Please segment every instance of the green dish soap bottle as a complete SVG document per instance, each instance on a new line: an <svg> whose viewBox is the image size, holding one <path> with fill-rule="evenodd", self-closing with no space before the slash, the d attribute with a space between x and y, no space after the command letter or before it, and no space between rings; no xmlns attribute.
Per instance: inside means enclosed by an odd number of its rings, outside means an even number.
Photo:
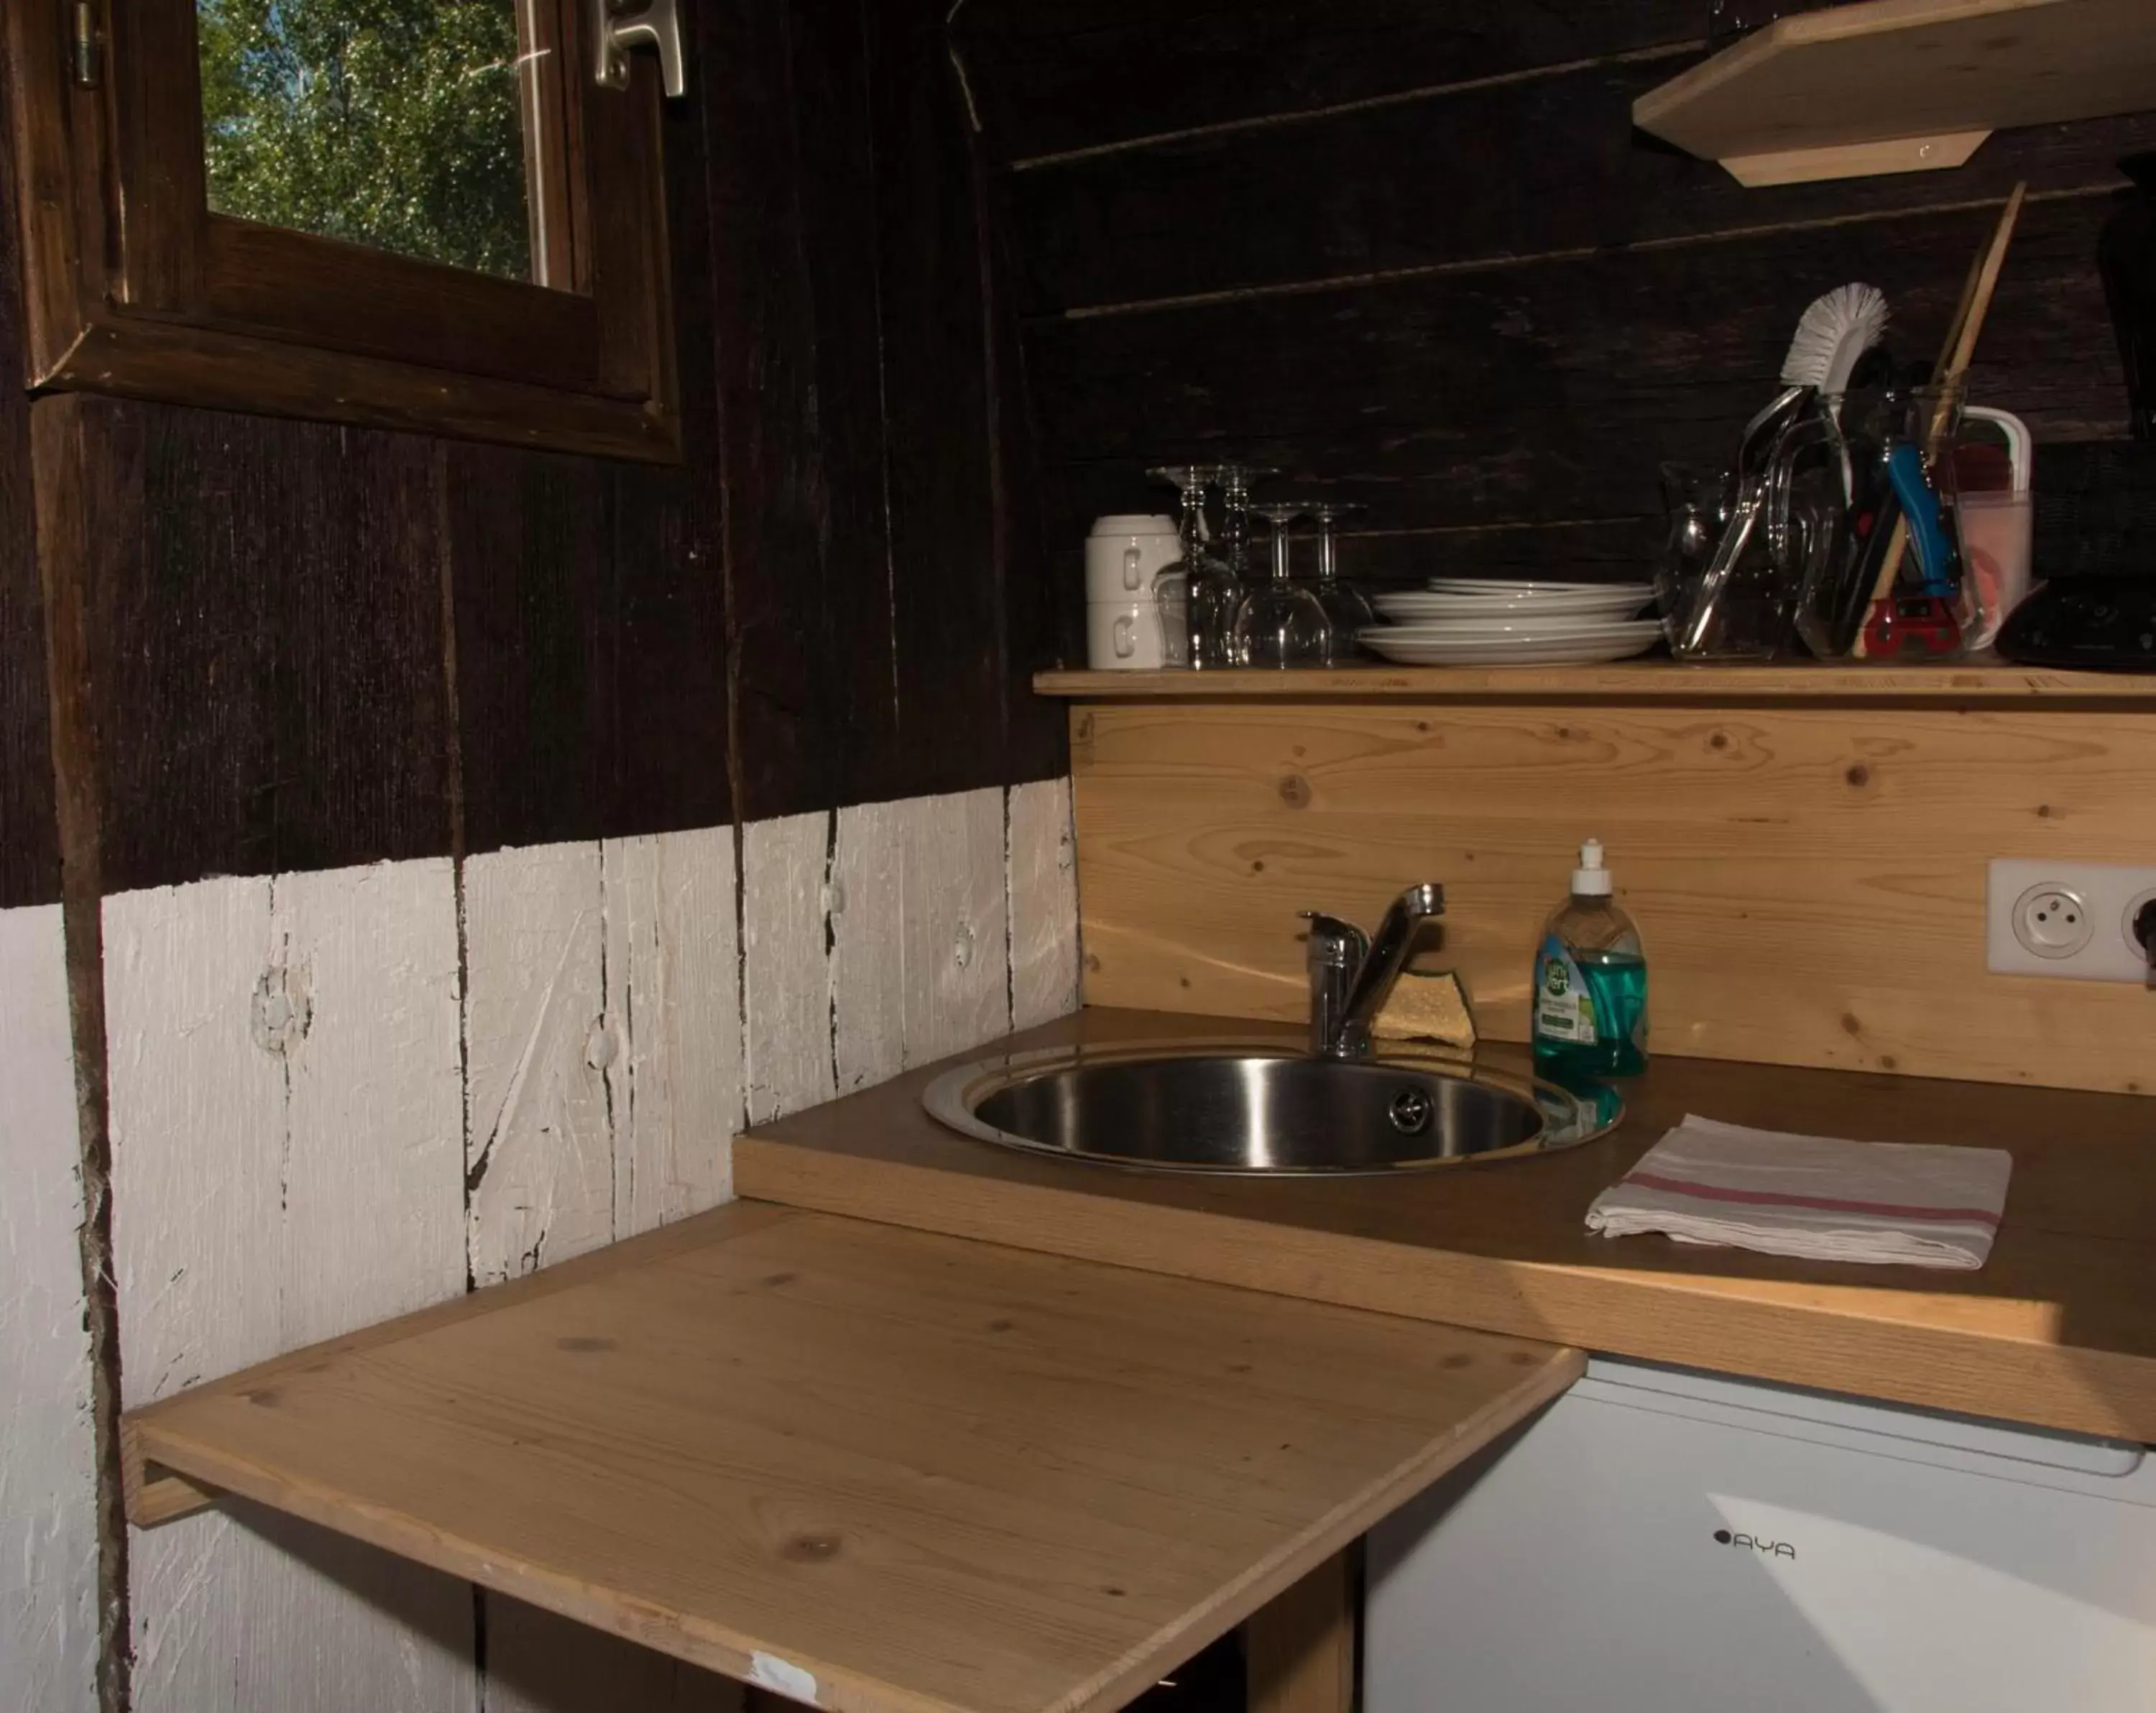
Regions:
<svg viewBox="0 0 2156 1713"><path fill-rule="evenodd" d="M1613 897L1613 882L1599 840L1588 839L1579 849L1579 866L1573 872L1570 897L1548 917L1535 963L1532 1017L1532 1053L1537 1074L1560 1083L1638 1074L1645 1069L1648 1055L1647 970L1639 929Z"/></svg>

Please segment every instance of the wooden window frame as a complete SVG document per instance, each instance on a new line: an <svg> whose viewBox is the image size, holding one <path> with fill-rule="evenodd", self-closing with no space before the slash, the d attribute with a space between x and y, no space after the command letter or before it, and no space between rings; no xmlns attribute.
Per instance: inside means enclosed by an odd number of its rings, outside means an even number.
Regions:
<svg viewBox="0 0 2156 1713"><path fill-rule="evenodd" d="M211 213L206 192L194 0L100 0L95 84L85 87L72 74L75 0L5 0L7 68L23 251L25 380L33 390L74 389L665 462L680 459L655 67L639 62L625 91L596 85L587 0L517 0L525 54L522 102L533 232L533 280L515 280Z"/></svg>

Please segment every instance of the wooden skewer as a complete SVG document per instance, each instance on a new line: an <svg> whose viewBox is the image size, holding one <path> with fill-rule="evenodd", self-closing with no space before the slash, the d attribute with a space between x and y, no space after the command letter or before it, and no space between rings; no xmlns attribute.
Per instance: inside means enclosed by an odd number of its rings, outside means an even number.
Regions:
<svg viewBox="0 0 2156 1713"><path fill-rule="evenodd" d="M1994 228L1994 240L1972 259L1958 303L1946 331L1934 369L1935 375L1943 375L1951 367L1993 249L1996 244L1997 231ZM2020 195L2022 187L2018 185L2001 217L2003 221L2010 211L2019 216L2014 199Z"/></svg>
<svg viewBox="0 0 2156 1713"><path fill-rule="evenodd" d="M1939 457L1951 419L1953 391L1966 374L1989 310L2026 194L2025 182L2014 187L1989 243L1974 262L1943 344L1933 381L1940 395L1926 434L1925 451L1928 465ZM1860 627L1852 653L1856 659L1869 657L1865 633L1870 614L1880 602L1891 599L1908 547L1907 520L1897 514L1892 536L1866 610L1866 625Z"/></svg>

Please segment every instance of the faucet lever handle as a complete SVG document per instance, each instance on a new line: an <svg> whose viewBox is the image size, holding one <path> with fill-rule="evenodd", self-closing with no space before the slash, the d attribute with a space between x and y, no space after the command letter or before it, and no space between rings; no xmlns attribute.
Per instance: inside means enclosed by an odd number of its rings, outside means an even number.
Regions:
<svg viewBox="0 0 2156 1713"><path fill-rule="evenodd" d="M1369 954L1369 938L1357 925L1320 911L1306 910L1300 914L1309 925L1306 967L1310 992L1311 1049L1314 1057L1331 1054L1347 1015L1349 993Z"/></svg>
<svg viewBox="0 0 2156 1713"><path fill-rule="evenodd" d="M1322 962L1326 967L1344 967L1353 971L1368 955L1369 942L1368 935L1357 925L1322 911L1306 910L1299 913L1309 926L1309 957L1314 968Z"/></svg>

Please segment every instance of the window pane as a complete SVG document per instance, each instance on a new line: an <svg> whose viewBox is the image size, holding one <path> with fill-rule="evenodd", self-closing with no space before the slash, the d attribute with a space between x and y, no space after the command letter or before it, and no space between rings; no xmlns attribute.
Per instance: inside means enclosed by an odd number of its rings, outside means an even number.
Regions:
<svg viewBox="0 0 2156 1713"><path fill-rule="evenodd" d="M516 0L197 0L209 206L221 213L516 279L531 276Z"/></svg>

